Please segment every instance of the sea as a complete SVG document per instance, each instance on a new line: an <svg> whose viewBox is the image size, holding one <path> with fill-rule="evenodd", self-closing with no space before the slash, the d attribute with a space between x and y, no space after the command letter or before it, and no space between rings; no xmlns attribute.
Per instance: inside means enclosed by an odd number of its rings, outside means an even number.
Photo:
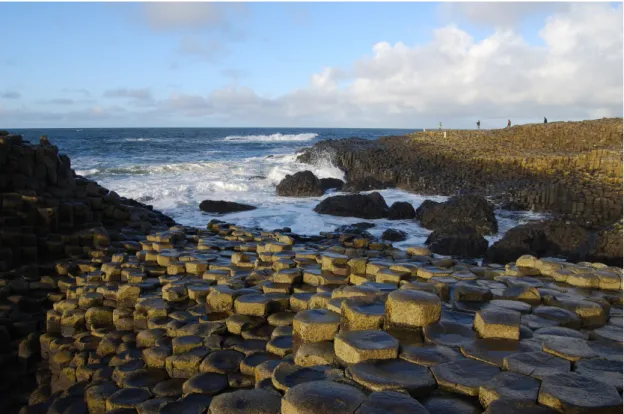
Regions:
<svg viewBox="0 0 624 414"><path fill-rule="evenodd" d="M296 198L276 196L275 186L287 175L308 169L320 178L344 178L344 172L330 162L329 157L321 157L314 166L297 162L297 152L322 140L355 137L371 140L390 135L403 135L417 130L390 129L256 128L87 128L83 129L10 129L33 143L38 143L40 135L47 135L50 141L71 158L73 170L78 174L95 181L120 195L148 204L173 218L180 224L204 228L211 219L218 218L237 225L261 227L266 230L288 227L295 233L314 236L342 225L366 221L376 224L369 232L378 238L388 227L406 231L408 239L393 244L398 247L423 244L431 231L423 228L414 221L367 220L316 214L313 209L322 199L339 193L332 191L320 197ZM506 230L517 225L542 218L538 213L497 209L500 233L487 237L490 243L500 239ZM233 201L257 206L256 210L236 213L220 216L199 211L200 202L207 199ZM416 208L425 200L444 201L446 196L424 196L395 189L379 190L389 205L396 201L408 201Z"/></svg>

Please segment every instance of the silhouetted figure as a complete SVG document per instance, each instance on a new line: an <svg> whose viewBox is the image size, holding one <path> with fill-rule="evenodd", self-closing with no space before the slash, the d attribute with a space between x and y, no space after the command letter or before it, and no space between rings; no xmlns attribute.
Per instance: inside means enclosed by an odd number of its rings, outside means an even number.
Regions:
<svg viewBox="0 0 624 414"><path fill-rule="evenodd" d="M439 128L441 131L442 127L442 122L439 122Z"/></svg>
<svg viewBox="0 0 624 414"><path fill-rule="evenodd" d="M480 130L480 120L478 120L476 124L477 125L477 129Z"/></svg>
<svg viewBox="0 0 624 414"><path fill-rule="evenodd" d="M508 118L508 122L507 127L511 127L511 122Z"/></svg>
<svg viewBox="0 0 624 414"><path fill-rule="evenodd" d="M544 124L547 124L548 122L546 117L544 117Z"/></svg>

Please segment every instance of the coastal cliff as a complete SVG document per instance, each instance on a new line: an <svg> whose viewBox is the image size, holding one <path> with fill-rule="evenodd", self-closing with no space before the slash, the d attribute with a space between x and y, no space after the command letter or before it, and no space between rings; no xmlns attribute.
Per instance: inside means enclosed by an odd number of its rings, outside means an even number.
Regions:
<svg viewBox="0 0 624 414"><path fill-rule="evenodd" d="M438 130L414 133L404 136L392 136L373 141L354 138L323 141L303 151L298 158L301 162L312 163L317 159L329 156L334 164L345 171L349 181L361 180L372 176L389 185L426 195L452 195L468 192L484 193L499 205L512 209L548 212L596 230L611 224L622 218L622 117L578 122L559 122L518 126L496 130Z"/></svg>
<svg viewBox="0 0 624 414"><path fill-rule="evenodd" d="M44 137L35 145L23 140L22 136L0 131L0 369L3 373L0 377L0 412L10 412L28 399L28 395L36 386L34 373L37 367L31 362L36 358L39 333L45 329L47 308L64 295L63 278L73 277L69 264L71 260L79 262L81 267L88 272L96 270L95 263L102 263L105 256L119 252L142 250L139 243L148 233L167 229L175 223L172 219L144 204L124 198L92 181L76 175L71 166L71 161Z"/></svg>

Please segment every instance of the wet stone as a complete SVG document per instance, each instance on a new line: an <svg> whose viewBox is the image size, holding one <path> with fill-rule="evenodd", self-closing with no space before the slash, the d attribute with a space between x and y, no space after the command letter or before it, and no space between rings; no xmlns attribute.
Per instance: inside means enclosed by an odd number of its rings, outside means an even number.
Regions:
<svg viewBox="0 0 624 414"><path fill-rule="evenodd" d="M362 386L373 391L387 391L385 390L405 391L415 398L423 397L436 387L436 383L428 368L399 359L392 360L371 360L362 362L349 366L347 370L347 375Z"/></svg>
<svg viewBox="0 0 624 414"><path fill-rule="evenodd" d="M347 412L354 412L366 399L366 395L356 387L329 381L313 381L301 384L290 389L286 392L282 400L281 414L316 414L320 413L329 414L343 414Z"/></svg>
<svg viewBox="0 0 624 414"><path fill-rule="evenodd" d="M223 393L213 398L208 411L209 414L279 414L281 407L281 396L273 392L260 389L255 389L251 390L240 390L232 392Z"/></svg>
<svg viewBox="0 0 624 414"><path fill-rule="evenodd" d="M532 402L537 400L538 393L540 386L540 381L528 376L512 372L501 372L480 386L479 391L479 399L483 407L488 407L494 401L501 399L525 400Z"/></svg>
<svg viewBox="0 0 624 414"><path fill-rule="evenodd" d="M623 374L623 368L621 362L605 360L606 359L586 359L575 362L573 371L577 373L609 384L615 387L620 393L622 392Z"/></svg>
<svg viewBox="0 0 624 414"><path fill-rule="evenodd" d="M486 382L491 378L500 372L499 368L489 364L470 359L465 359L437 365L431 368L439 387L448 391L470 396L478 396L480 385Z"/></svg>
<svg viewBox="0 0 624 414"><path fill-rule="evenodd" d="M200 394L213 395L217 394L228 387L227 377L225 375L209 372L205 372L196 375L187 380L183 385L182 391L185 395L192 394Z"/></svg>
<svg viewBox="0 0 624 414"><path fill-rule="evenodd" d="M365 331L345 331L336 335L334 342L334 349L338 360L345 364L353 364L370 359L393 359L397 357L398 353L399 341L395 338L381 330L367 330Z"/></svg>
<svg viewBox="0 0 624 414"><path fill-rule="evenodd" d="M596 352L591 348L585 340L574 338L550 336L543 341L543 351L571 361L577 361L583 358L593 358L598 356Z"/></svg>
<svg viewBox="0 0 624 414"><path fill-rule="evenodd" d="M549 375L556 375L570 372L571 364L567 359L561 358L542 351L513 354L504 358L503 366L506 370L515 372L541 379Z"/></svg>
<svg viewBox="0 0 624 414"><path fill-rule="evenodd" d="M496 414L500 413L511 414L554 414L558 412L546 406L536 404L535 402L520 400L502 399L500 400L493 401L483 413L484 414Z"/></svg>
<svg viewBox="0 0 624 414"><path fill-rule="evenodd" d="M461 354L452 348L440 345L429 345L423 344L421 345L409 345L401 346L399 357L409 362L418 364L423 366L430 367L442 363L450 362L462 358Z"/></svg>
<svg viewBox="0 0 624 414"><path fill-rule="evenodd" d="M461 346L461 353L468 358L470 358L497 366L502 367L504 363L504 358L518 353L538 351L540 349L538 345L524 341L517 341L502 339L477 339L474 341Z"/></svg>
<svg viewBox="0 0 624 414"><path fill-rule="evenodd" d="M394 391L382 391L371 393L361 406L355 412L355 414L377 414L400 413L425 414L429 414L429 411L413 398L403 393Z"/></svg>
<svg viewBox="0 0 624 414"><path fill-rule="evenodd" d="M166 397L177 398L182 395L182 387L186 380L182 379L175 378L173 379L169 379L162 381L155 385L152 389L152 393L157 397Z"/></svg>
<svg viewBox="0 0 624 414"><path fill-rule="evenodd" d="M435 391L433 395L421 400L422 404L430 413L443 414L482 414L483 409L475 398L469 398L457 394L447 393L443 391Z"/></svg>
<svg viewBox="0 0 624 414"><path fill-rule="evenodd" d="M145 390L136 388L125 388L127 389L122 389L109 396L106 402L106 410L110 411L114 409L125 408L132 408L151 397L151 393Z"/></svg>
<svg viewBox="0 0 624 414"><path fill-rule="evenodd" d="M605 383L577 373L567 373L559 375L552 375L543 379L538 398L538 402L543 405L550 407L560 412L589 413L622 413L622 399L616 389L616 388Z"/></svg>
<svg viewBox="0 0 624 414"><path fill-rule="evenodd" d="M429 325L424 329L424 336L426 341L433 344L441 345L451 347L459 347L472 342L476 339L476 335L474 331L467 326L456 323L441 321L435 324Z"/></svg>
<svg viewBox="0 0 624 414"><path fill-rule="evenodd" d="M237 371L239 369L240 363L245 357L243 353L233 350L217 350L208 354L201 363L199 369L200 372L211 372L221 374L226 374Z"/></svg>

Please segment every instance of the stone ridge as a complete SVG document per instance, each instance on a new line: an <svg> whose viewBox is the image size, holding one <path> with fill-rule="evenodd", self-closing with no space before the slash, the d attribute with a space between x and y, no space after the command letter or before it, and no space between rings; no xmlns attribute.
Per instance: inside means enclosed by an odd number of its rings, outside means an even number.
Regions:
<svg viewBox="0 0 624 414"><path fill-rule="evenodd" d="M345 171L349 180L357 180L372 176L386 183L417 193L435 195L453 195L463 192L484 192L494 200L511 208L550 212L596 228L611 224L622 217L622 117L578 122L558 122L546 124L524 125L496 130L437 130L413 133L406 136L383 137L375 141L354 138L323 141L302 152L297 159L312 164L317 158L329 155L334 163Z"/></svg>
<svg viewBox="0 0 624 414"><path fill-rule="evenodd" d="M67 287L57 276L61 274L87 284L100 279L94 274L77 275L74 270L69 274L69 263L78 263L87 273L102 269L109 274L119 272L115 265L103 264L105 256L118 253L131 254L141 249L139 241L151 232L165 230L175 224L174 220L144 204L124 198L92 181L75 174L71 167L71 161L44 137L35 145L23 140L22 136L0 131L0 372L0 412L14 412L16 401L26 401L29 393L36 387L35 366L29 362L37 352L39 335L44 328L45 314L52 304Z"/></svg>

